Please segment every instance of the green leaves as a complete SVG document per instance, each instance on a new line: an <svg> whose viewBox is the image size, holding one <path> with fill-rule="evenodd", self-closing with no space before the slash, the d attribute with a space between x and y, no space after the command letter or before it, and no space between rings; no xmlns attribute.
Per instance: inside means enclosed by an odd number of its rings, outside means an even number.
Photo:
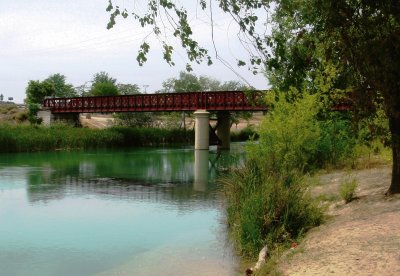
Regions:
<svg viewBox="0 0 400 276"><path fill-rule="evenodd" d="M147 59L146 55L148 54L150 47L149 43L143 42L140 47L139 54L138 52L137 58L136 58L140 66L144 66L143 65L147 60Z"/></svg>
<svg viewBox="0 0 400 276"><path fill-rule="evenodd" d="M112 11L113 7L112 2L113 1L109 0L109 4L106 9L107 13L108 12Z"/></svg>
<svg viewBox="0 0 400 276"><path fill-rule="evenodd" d="M163 55L164 55L164 59L166 60L168 64L172 66L176 64L172 61L172 57L173 47L166 44L163 45L164 50Z"/></svg>
<svg viewBox="0 0 400 276"><path fill-rule="evenodd" d="M200 63L204 62L208 65L213 64L212 59L205 48L200 46L198 42L193 37L193 32L192 27L188 20L188 11L183 7L177 6L174 1L168 0L152 0L147 2L147 11L141 12L135 9L132 13L134 20L138 22L142 28L152 25L152 34L156 35L163 46L163 59L171 66L175 65L172 54L175 48L166 40L167 30L171 30L172 35L179 39L182 47L186 50L186 54L190 62ZM115 26L117 17L120 16L127 19L128 15L127 9L121 12L118 6L113 6L112 1L110 0L106 11L110 13L110 19L107 28L109 29ZM147 56L150 46L148 43L144 42L140 47L136 59L141 67L147 60ZM203 10L207 5L206 0L201 0L199 4ZM191 66L186 66L186 70L191 71Z"/></svg>

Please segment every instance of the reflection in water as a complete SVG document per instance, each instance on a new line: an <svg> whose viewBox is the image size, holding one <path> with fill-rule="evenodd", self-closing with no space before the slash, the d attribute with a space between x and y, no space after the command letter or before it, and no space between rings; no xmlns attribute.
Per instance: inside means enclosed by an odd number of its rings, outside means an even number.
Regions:
<svg viewBox="0 0 400 276"><path fill-rule="evenodd" d="M129 264L130 272L135 271L141 266L142 276L152 271L153 263L147 259L161 260L166 251L172 259L201 260L208 264L212 262L228 271L234 264L232 253L223 246L226 236L220 223L220 203L216 193L215 179L221 167L226 168L232 163L240 164L240 155L204 151L194 153L194 149L137 149L126 151L65 152L18 154L2 155L0 161L0 245L0 266L4 275L90 275ZM150 264L147 268L142 263Z"/></svg>
<svg viewBox="0 0 400 276"><path fill-rule="evenodd" d="M194 172L194 178L193 187L195 191L206 191L209 178L209 151L207 150L195 150Z"/></svg>
<svg viewBox="0 0 400 276"><path fill-rule="evenodd" d="M192 150L167 150L145 150L130 152L119 151L111 153L107 151L94 154L81 152L69 153L65 156L59 153L39 153L30 158L24 155L10 158L9 162L19 163L23 162L33 167L27 172L28 190L28 198L30 202L45 201L62 198L68 194L84 194L88 193L115 196L140 200L163 201L181 203L193 201L206 206L213 205L215 197L214 191L216 187L213 183L219 167L219 162L225 166L232 161L226 153L225 158L221 157L221 153L214 152L211 154L207 151L195 151L194 156Z"/></svg>

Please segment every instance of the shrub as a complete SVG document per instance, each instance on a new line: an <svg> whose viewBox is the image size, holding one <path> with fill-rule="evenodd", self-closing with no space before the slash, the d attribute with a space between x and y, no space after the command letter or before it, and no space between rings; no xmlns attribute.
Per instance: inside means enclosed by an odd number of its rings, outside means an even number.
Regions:
<svg viewBox="0 0 400 276"><path fill-rule="evenodd" d="M231 141L247 141L251 139L257 140L259 135L258 134L252 127L247 127L238 132L231 132Z"/></svg>
<svg viewBox="0 0 400 276"><path fill-rule="evenodd" d="M288 243L296 239L309 228L319 224L323 218L323 214L316 201L309 195L308 188L302 177L303 173L321 165L318 161L321 157L321 144L323 133L320 122L317 117L321 107L317 95L304 94L296 103L289 103L282 94L277 100L273 99L269 102L274 107L264 118L259 129L259 141L249 144L246 149L248 158L243 168L236 170L229 176L221 181L224 185L227 201L227 208L228 224L240 253L253 258L266 243L270 249L276 248L279 244Z"/></svg>
<svg viewBox="0 0 400 276"><path fill-rule="evenodd" d="M232 175L221 180L225 187L225 193L227 200L227 205L228 224L233 238L236 242L236 246L239 252L243 255L251 257L255 257L260 249L266 244L272 251L278 244L285 243L289 243L296 239L309 228L319 224L323 218L323 214L317 203L309 194L306 186L301 176L294 174L288 176L270 175L266 176L262 173L261 169L255 161L249 161L244 167L233 172Z"/></svg>
<svg viewBox="0 0 400 276"><path fill-rule="evenodd" d="M19 123L24 122L28 120L28 112L26 111L19 111L14 115L14 119Z"/></svg>
<svg viewBox="0 0 400 276"><path fill-rule="evenodd" d="M350 178L352 179L345 179L343 183L340 185L339 190L340 195L343 200L347 203L351 202L354 198L356 189L358 185L357 180L354 178Z"/></svg>

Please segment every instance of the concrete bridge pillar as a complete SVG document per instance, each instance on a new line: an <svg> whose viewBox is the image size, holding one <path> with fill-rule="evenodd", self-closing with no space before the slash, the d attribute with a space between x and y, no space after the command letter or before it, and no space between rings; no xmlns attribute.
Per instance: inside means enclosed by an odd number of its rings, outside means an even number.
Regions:
<svg viewBox="0 0 400 276"><path fill-rule="evenodd" d="M195 150L208 150L209 148L209 112L205 110L198 110L194 112L195 120Z"/></svg>
<svg viewBox="0 0 400 276"><path fill-rule="evenodd" d="M49 126L54 122L54 115L50 112L52 111L43 109L38 111L37 116L38 118L42 119L42 125Z"/></svg>
<svg viewBox="0 0 400 276"><path fill-rule="evenodd" d="M218 147L220 149L230 149L230 126L231 128L230 119L230 115L229 111L219 111L217 114L217 130L216 128L217 135L221 143Z"/></svg>
<svg viewBox="0 0 400 276"><path fill-rule="evenodd" d="M55 114L51 113L51 112L52 111L43 109L43 110L38 111L37 116L37 117L42 119L42 124L46 126L51 126L54 122L59 121L75 126L81 126L80 122L79 113L75 113Z"/></svg>

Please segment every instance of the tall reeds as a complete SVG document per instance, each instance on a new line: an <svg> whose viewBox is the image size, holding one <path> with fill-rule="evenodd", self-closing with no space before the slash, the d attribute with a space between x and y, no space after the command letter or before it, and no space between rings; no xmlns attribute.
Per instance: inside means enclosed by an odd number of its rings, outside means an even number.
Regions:
<svg viewBox="0 0 400 276"><path fill-rule="evenodd" d="M0 126L0 152L21 152L44 151L62 150L77 149L130 147L178 143L185 143L192 141L194 136L192 131L157 129L135 128L118 127L100 130L98 129L76 128L63 124L58 124L48 127L25 125L11 125L5 124Z"/></svg>

